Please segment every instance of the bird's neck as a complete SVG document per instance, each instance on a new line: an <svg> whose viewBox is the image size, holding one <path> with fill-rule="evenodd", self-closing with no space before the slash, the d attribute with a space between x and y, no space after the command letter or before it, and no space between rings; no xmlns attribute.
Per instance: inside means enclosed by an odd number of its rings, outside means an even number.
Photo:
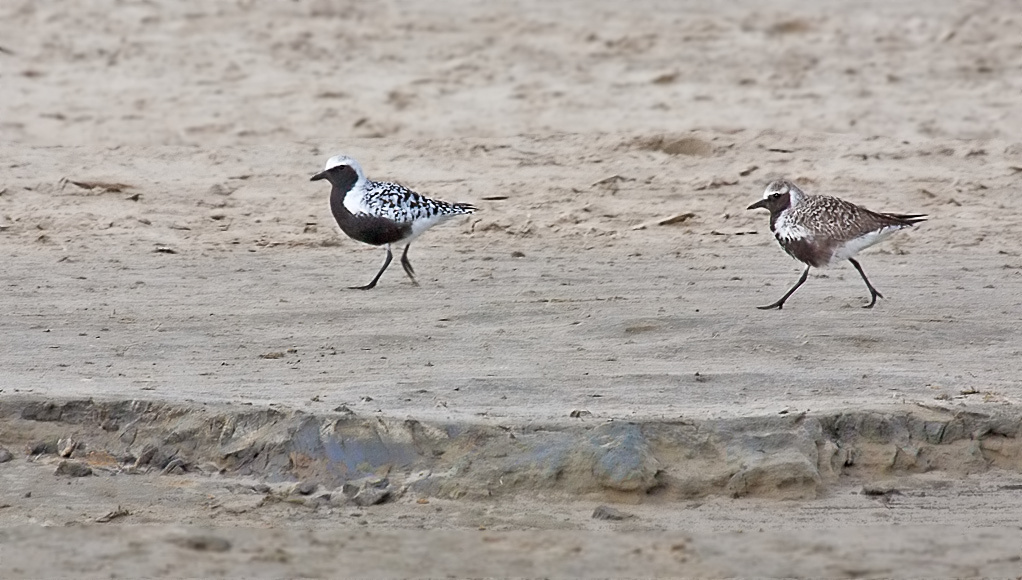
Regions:
<svg viewBox="0 0 1022 580"><path fill-rule="evenodd" d="M791 212L795 207L799 199L790 193L786 193L772 203L767 206L770 212L770 228L772 232L776 232L776 224L784 212L790 212L786 215L791 218Z"/></svg>
<svg viewBox="0 0 1022 580"><path fill-rule="evenodd" d="M349 206L345 204L345 199L349 196L355 196L359 194L356 190L356 180L349 183L333 183L330 198L330 204L331 210L335 218L340 221L350 218L353 214Z"/></svg>
<svg viewBox="0 0 1022 580"><path fill-rule="evenodd" d="M784 212L789 210L789 207L782 207L780 208L774 207L770 209L770 229L772 232L776 232L777 223L780 218Z"/></svg>

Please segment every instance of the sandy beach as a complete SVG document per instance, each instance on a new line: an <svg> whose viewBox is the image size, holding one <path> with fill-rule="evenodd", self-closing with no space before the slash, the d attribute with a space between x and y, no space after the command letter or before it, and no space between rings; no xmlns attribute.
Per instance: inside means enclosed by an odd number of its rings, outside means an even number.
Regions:
<svg viewBox="0 0 1022 580"><path fill-rule="evenodd" d="M0 466L0 561L7 577L215 576L848 577L1019 576L1020 563L1022 221L1022 40L1022 3L940 2L594 2L295 2L11 1L0 6L0 240L4 251L0 442L13 458ZM878 210L929 214L930 220L860 254L862 266L884 298L866 311L869 294L851 265L816 271L780 312L755 309L780 297L802 270L772 239L766 213L746 210L770 180L780 178ZM396 181L433 198L476 204L480 211L430 230L411 247L419 287L395 263L372 292L347 290L372 278L385 252L344 238L332 221L325 182L308 181L337 152L357 158L371 179ZM91 476L54 475L64 461L91 468ZM599 505L619 511L622 519L591 517ZM358 504L374 486L386 492L374 503Z"/></svg>

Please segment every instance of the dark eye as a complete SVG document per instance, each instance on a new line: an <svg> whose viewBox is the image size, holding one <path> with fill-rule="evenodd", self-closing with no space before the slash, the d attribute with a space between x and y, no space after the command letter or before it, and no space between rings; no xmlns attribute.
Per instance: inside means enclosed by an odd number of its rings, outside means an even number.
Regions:
<svg viewBox="0 0 1022 580"><path fill-rule="evenodd" d="M781 194L779 193L774 193L770 195L771 200L772 199L777 199L781 197Z"/></svg>

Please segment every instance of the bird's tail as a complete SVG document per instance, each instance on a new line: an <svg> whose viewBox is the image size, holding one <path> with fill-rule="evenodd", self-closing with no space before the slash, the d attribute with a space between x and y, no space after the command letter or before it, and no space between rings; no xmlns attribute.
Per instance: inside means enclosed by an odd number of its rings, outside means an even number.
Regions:
<svg viewBox="0 0 1022 580"><path fill-rule="evenodd" d="M928 216L924 214L904 214L886 213L885 216L893 219L905 225L911 226L927 220Z"/></svg>
<svg viewBox="0 0 1022 580"><path fill-rule="evenodd" d="M454 213L470 214L475 212L476 210L475 206L467 203L454 203L450 205L455 211Z"/></svg>

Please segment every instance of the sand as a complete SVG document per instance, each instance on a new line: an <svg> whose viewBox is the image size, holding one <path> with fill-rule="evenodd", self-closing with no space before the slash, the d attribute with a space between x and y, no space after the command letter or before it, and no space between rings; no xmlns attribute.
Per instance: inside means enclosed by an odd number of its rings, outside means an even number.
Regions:
<svg viewBox="0 0 1022 580"><path fill-rule="evenodd" d="M0 442L17 456L1 466L5 575L329 575L587 576L591 575L970 576L1019 574L1016 431L1004 430L994 457L985 431L934 463L892 464L823 474L797 502L771 491L738 498L713 481L693 497L593 492L580 499L567 488L454 498L410 492L380 507L259 507L210 523L204 497L242 475L199 470L181 474L98 472L57 494L54 457L25 455L33 436L102 437L101 429L57 422L28 437L18 411L26 401L139 401L179 407L278 409L324 417L344 406L360 418L526 431L585 429L611 423L729 425L804 414L826 425L840 415L1019 417L1019 313L1022 302L1022 221L1017 191L1022 179L1020 5L946 1L826 5L780 0L761 2L477 2L348 4L341 2L25 2L0 6L0 237L5 257ZM866 311L867 290L850 264L815 272L782 311L759 311L796 281L801 269L772 240L764 212L745 211L770 179L784 176L811 192L837 195L878 210L928 213L930 221L861 254L861 263L884 298ZM325 184L307 180L339 151L358 158L371 178L397 181L433 197L476 204L480 212L433 229L411 248L419 287L394 266L371 293L345 289L372 279L384 252L343 238L331 221ZM310 533L329 545L353 534L355 545L376 549L364 536L388 535L389 568L319 548L265 567L244 545L296 551ZM233 549L220 553L171 542L179 565L141 556L184 534L230 536ZM196 493L177 496L174 511L140 517L174 477ZM476 569L456 554L472 542L515 546ZM859 496L861 486L880 481L901 489L898 509ZM592 507L606 502L637 516L615 524L591 520ZM660 456L658 469L672 477L688 468L683 456ZM76 547L58 562L29 549L66 543ZM122 504L133 514L102 524L93 520ZM648 555L625 564L607 545ZM45 503L22 497L31 488L54 489ZM445 508L420 519L421 499Z"/></svg>

